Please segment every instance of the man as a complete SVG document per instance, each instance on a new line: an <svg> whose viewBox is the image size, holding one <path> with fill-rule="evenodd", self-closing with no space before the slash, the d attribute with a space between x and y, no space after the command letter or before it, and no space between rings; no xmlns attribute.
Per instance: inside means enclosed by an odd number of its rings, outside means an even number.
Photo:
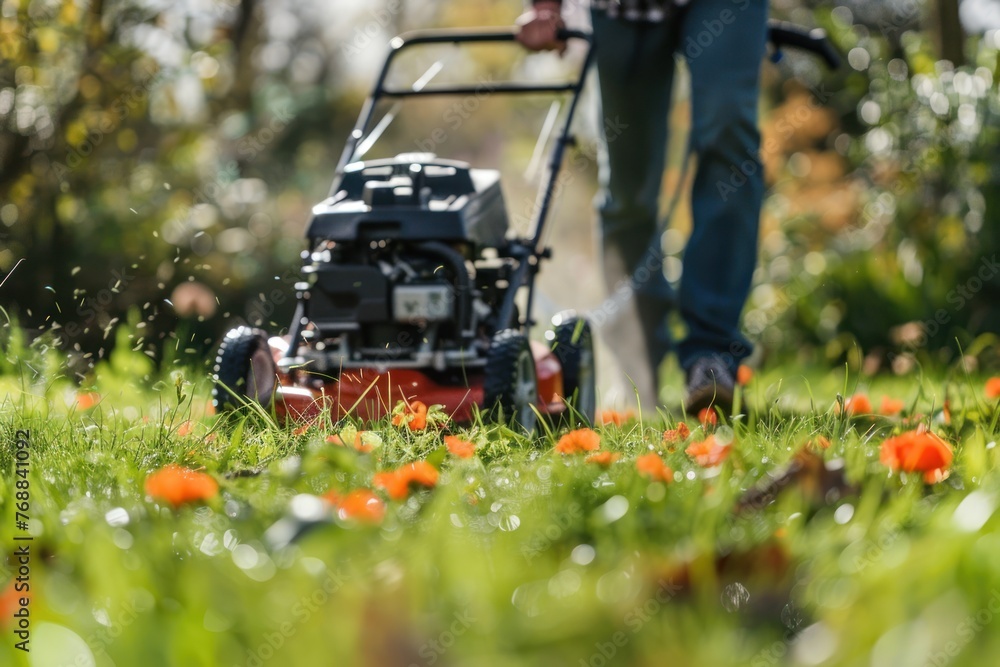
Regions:
<svg viewBox="0 0 1000 667"><path fill-rule="evenodd" d="M740 314L747 299L756 262L758 227L764 187L757 113L760 63L766 46L767 0L672 0L593 0L592 14L603 115L624 129L620 136L604 144L601 157L599 207L606 282L611 286L630 280L650 374L651 388L638 387L641 401L646 390L658 396L657 369L671 347L666 315L676 303L687 327L687 336L676 349L687 379L686 410L691 414L712 406L731 411L737 366L752 348L739 329ZM692 124L689 149L697 164L692 191L693 229L685 250L678 299L663 275L657 217L664 170L675 55L684 56L691 75ZM519 42L531 50L565 49L556 32L563 27L559 0L538 0L520 20Z"/></svg>

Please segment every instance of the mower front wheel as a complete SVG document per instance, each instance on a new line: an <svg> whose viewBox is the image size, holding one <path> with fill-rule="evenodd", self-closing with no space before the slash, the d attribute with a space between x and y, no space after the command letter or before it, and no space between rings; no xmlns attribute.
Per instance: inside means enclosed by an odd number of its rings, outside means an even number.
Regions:
<svg viewBox="0 0 1000 667"><path fill-rule="evenodd" d="M503 330L494 335L487 358L484 386L484 408L495 419L506 421L512 420L522 429L530 434L535 430L537 419L535 408L538 397L536 367L527 337L515 330Z"/></svg>
<svg viewBox="0 0 1000 667"><path fill-rule="evenodd" d="M258 329L242 326L228 332L220 345L214 368L213 404L217 412L232 410L252 401L266 407L270 406L276 385L277 367L271 352L266 333Z"/></svg>
<svg viewBox="0 0 1000 667"><path fill-rule="evenodd" d="M565 416L571 422L583 421L588 424L592 424L596 416L596 386L595 359L591 327L586 318L578 315L572 311L556 314L552 321L553 327L547 334L553 354L557 357L562 367L564 398L567 408Z"/></svg>

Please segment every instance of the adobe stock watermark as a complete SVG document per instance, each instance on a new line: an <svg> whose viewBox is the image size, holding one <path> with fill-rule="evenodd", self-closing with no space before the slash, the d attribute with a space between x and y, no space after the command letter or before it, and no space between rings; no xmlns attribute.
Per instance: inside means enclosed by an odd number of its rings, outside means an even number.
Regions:
<svg viewBox="0 0 1000 667"><path fill-rule="evenodd" d="M946 295L946 301L952 308L940 308L929 318L920 322L920 334L906 344L907 351L913 352L927 344L928 340L940 332L942 328L950 323L955 315L966 307L970 301L1000 274L1000 263L994 253L991 257L982 257L978 265L976 272L963 283L950 290Z"/></svg>
<svg viewBox="0 0 1000 667"><path fill-rule="evenodd" d="M442 115L442 120L451 132L458 131L469 118L479 110L483 101L493 93L496 87L496 83L491 75L479 79L475 92L464 97L448 106ZM438 146L447 142L450 136L448 131L442 126L438 126L429 132L428 136L423 139L415 139L414 144L420 152L433 153Z"/></svg>
<svg viewBox="0 0 1000 667"><path fill-rule="evenodd" d="M145 611L144 605L137 605L132 602L123 602L114 617L110 617L106 612L102 612L100 623L102 627L96 631L88 634L84 641L89 649L89 653L85 652L78 653L75 659L69 663L62 663L57 667L87 667L94 664L95 658L100 663L112 660L106 651L124 632L131 625L138 619L139 615Z"/></svg>
<svg viewBox="0 0 1000 667"><path fill-rule="evenodd" d="M156 69L151 65L147 65L143 73L145 78L118 96L111 105L107 113L103 115L96 127L88 127L86 136L80 144L71 147L65 159L65 164L58 162L52 162L53 173L60 182L65 182L67 175L82 165L86 157L90 156L96 148L102 144L106 136L114 133L128 117L134 108L147 100L149 93L166 75L163 69Z"/></svg>
<svg viewBox="0 0 1000 667"><path fill-rule="evenodd" d="M263 638L254 648L247 650L247 657L243 664L247 667L261 667L275 656L277 651L296 634L300 626L308 622L315 613L319 612L344 585L345 576L339 568L336 572L328 573L322 584L310 594L301 596L289 609L295 622L285 621L279 624L269 632L264 633Z"/></svg>
<svg viewBox="0 0 1000 667"><path fill-rule="evenodd" d="M213 179L191 190L194 199L191 204L183 207L172 217L163 224L163 237L169 244L178 245L197 236L201 229L196 220L195 210L201 204L218 204L232 185L240 180L240 169L237 160L230 160L220 166ZM275 108L267 125L244 137L236 145L236 151L244 160L251 161L255 159L263 152L267 145L274 141L287 127L294 115L290 105L280 105Z"/></svg>
<svg viewBox="0 0 1000 667"><path fill-rule="evenodd" d="M780 118L775 124L775 134L768 137L763 143L757 153L746 152L746 159L739 164L731 163L729 179L715 182L719 198L724 202L763 170L763 157L780 153L784 141L790 138L801 128L813 119L814 115L825 110L825 105L832 95L822 84L809 89L811 94L806 102L796 105L788 116Z"/></svg>
<svg viewBox="0 0 1000 667"><path fill-rule="evenodd" d="M476 621L470 610L466 609L462 611L454 613L452 622L434 638L422 644L417 652L422 661L410 663L409 667L429 667L437 663L440 658L454 645L458 638L465 634Z"/></svg>
<svg viewBox="0 0 1000 667"><path fill-rule="evenodd" d="M566 534L570 527L583 518L583 509L579 503L573 502L567 507L566 511L558 513L549 524L543 528L535 531L521 547L522 556L530 563L539 555L547 550L557 541Z"/></svg>
<svg viewBox="0 0 1000 667"><path fill-rule="evenodd" d="M938 651L933 652L928 656L927 667L945 667L981 632L992 623L996 615L1000 613L1000 590L993 589L988 603L974 614L968 615L955 626L955 639L950 640Z"/></svg>
<svg viewBox="0 0 1000 667"><path fill-rule="evenodd" d="M557 176L553 185L553 201L557 200L564 188L571 184L593 164L597 161L598 149L598 143L580 145L575 155L569 161L565 161ZM510 217L513 224L523 226L536 217L540 209L541 203L540 197L525 198L520 212L516 212ZM613 118L604 117L602 124L606 143L610 144L618 140L624 135L629 126L617 116Z"/></svg>
<svg viewBox="0 0 1000 667"><path fill-rule="evenodd" d="M281 133L286 129L293 116L291 105L283 104L275 108L267 124L251 134L240 139L236 146L237 152L241 157L249 161L255 160L262 151Z"/></svg>
<svg viewBox="0 0 1000 667"><path fill-rule="evenodd" d="M373 44L374 40L382 35L384 31L391 23L394 17L400 13L403 5L402 0L388 0L383 7L370 11L371 19L361 25L355 27L350 37L342 42L340 50L345 60L352 60Z"/></svg>
<svg viewBox="0 0 1000 667"><path fill-rule="evenodd" d="M594 643L594 651L588 658L581 658L577 664L581 667L606 667L641 629L661 611L663 607L676 597L682 590L682 586L671 581L660 579L657 583L657 588L654 594L648 598L642 603L635 606L624 615L623 621L630 633L621 630L615 631L607 641L599 641Z"/></svg>
<svg viewBox="0 0 1000 667"><path fill-rule="evenodd" d="M699 58L723 33L727 27L735 23L738 17L737 12L745 11L751 4L751 0L732 0L732 4L737 9L722 9L715 19L706 20L702 21L702 30L695 35L688 37L684 45L684 54L687 60L693 60Z"/></svg>

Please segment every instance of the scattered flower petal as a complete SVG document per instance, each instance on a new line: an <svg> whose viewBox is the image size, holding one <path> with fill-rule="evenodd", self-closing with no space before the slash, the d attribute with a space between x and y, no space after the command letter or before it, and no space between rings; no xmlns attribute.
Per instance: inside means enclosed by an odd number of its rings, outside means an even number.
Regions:
<svg viewBox="0 0 1000 667"><path fill-rule="evenodd" d="M584 459L588 463L593 463L606 468L619 459L621 455L619 453L607 451L598 451L589 455Z"/></svg>
<svg viewBox="0 0 1000 667"><path fill-rule="evenodd" d="M77 394L76 399L77 407L82 410L88 410L96 406L101 400L100 394L96 392L84 392Z"/></svg>
<svg viewBox="0 0 1000 667"><path fill-rule="evenodd" d="M375 486L384 489L393 500L404 500L409 494L410 487L414 485L432 488L438 483L439 471L426 461L418 461L403 466L397 470L378 473L374 476L373 482Z"/></svg>
<svg viewBox="0 0 1000 667"><path fill-rule="evenodd" d="M475 444L453 435L446 435L443 440L450 454L458 458L471 458L475 452Z"/></svg>
<svg viewBox="0 0 1000 667"><path fill-rule="evenodd" d="M327 436L326 442L337 446L352 447L356 450L363 453L369 453L375 448L381 445L381 437L376 433L356 430L354 426L348 426L339 433Z"/></svg>
<svg viewBox="0 0 1000 667"><path fill-rule="evenodd" d="M574 454L597 450L600 445L600 436L594 430L587 428L582 428L568 432L559 439L555 448L560 454Z"/></svg>
<svg viewBox="0 0 1000 667"><path fill-rule="evenodd" d="M948 444L937 435L925 429L917 429L886 439L881 446L880 461L894 471L922 472L926 481L932 483L943 479L953 459L953 453Z"/></svg>
<svg viewBox="0 0 1000 667"><path fill-rule="evenodd" d="M888 396L883 396L880 404L879 413L884 416L895 416L902 412L905 406L904 400L899 399L895 399Z"/></svg>
<svg viewBox="0 0 1000 667"><path fill-rule="evenodd" d="M653 480L668 483L673 481L673 471L663 460L658 453L652 452L635 458L636 467L640 474Z"/></svg>
<svg viewBox="0 0 1000 667"><path fill-rule="evenodd" d="M993 399L1000 398L1000 377L991 377L986 381L984 391L987 398Z"/></svg>
<svg viewBox="0 0 1000 667"><path fill-rule="evenodd" d="M693 443L685 450L687 454L693 458L697 464L703 467L712 467L720 465L728 456L731 450L731 444L722 445L716 439L714 435L709 435L702 441Z"/></svg>
<svg viewBox="0 0 1000 667"><path fill-rule="evenodd" d="M822 450L829 449L832 445L831 441L826 436L820 435L807 441L807 446L816 449Z"/></svg>
<svg viewBox="0 0 1000 667"><path fill-rule="evenodd" d="M219 488L214 478L207 474L195 471L174 464L170 464L147 476L145 483L145 490L148 495L156 499L168 502L175 507L190 502L206 500L217 495Z"/></svg>
<svg viewBox="0 0 1000 667"><path fill-rule="evenodd" d="M602 410L600 417L601 423L604 425L612 425L620 426L635 417L635 412L632 410L619 411L611 409Z"/></svg>
<svg viewBox="0 0 1000 667"><path fill-rule="evenodd" d="M419 401L414 401L409 403L400 402L394 411L391 423L395 426L401 426L405 424L411 431L415 431L424 430L427 425L427 417L428 409L426 405Z"/></svg>
<svg viewBox="0 0 1000 667"><path fill-rule="evenodd" d="M666 444L673 444L678 443L686 439L690 436L690 430L686 423L680 422L675 429L666 430L663 435L662 441Z"/></svg>
<svg viewBox="0 0 1000 667"><path fill-rule="evenodd" d="M866 394L855 394L845 400L844 409L847 414L854 416L873 413L873 408L870 400Z"/></svg>
<svg viewBox="0 0 1000 667"><path fill-rule="evenodd" d="M383 520L386 512L385 503L369 489L359 489L351 492L340 502L336 512L341 520L352 520L360 523L377 524Z"/></svg>

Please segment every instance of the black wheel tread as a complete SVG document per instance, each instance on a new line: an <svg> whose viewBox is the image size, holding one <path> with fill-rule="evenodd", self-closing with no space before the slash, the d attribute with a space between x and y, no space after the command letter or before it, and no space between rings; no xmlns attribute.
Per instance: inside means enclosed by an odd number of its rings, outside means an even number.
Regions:
<svg viewBox="0 0 1000 667"><path fill-rule="evenodd" d="M484 402L483 407L494 419L502 414L505 419L509 419L516 414L517 408L515 404L515 389L517 382L517 360L526 348L530 352L530 347L527 338L517 330L509 329L495 333L487 358L484 382Z"/></svg>
<svg viewBox="0 0 1000 667"><path fill-rule="evenodd" d="M593 335L589 321L584 317L571 313L559 314L554 320L559 322L553 326L551 338L551 350L562 365L564 397L567 401L574 401L580 389L581 365L584 361L583 354L585 350L590 350L590 363L593 364ZM593 422L596 414L581 414L588 421ZM594 370L592 366L591 371L592 382ZM578 411L580 406L573 405Z"/></svg>
<svg viewBox="0 0 1000 667"><path fill-rule="evenodd" d="M251 357L257 350L267 348L267 333L257 328L242 326L228 332L220 345L215 361L213 372L214 383L212 394L214 407L218 412L236 409L243 404L230 392L234 392L241 398L246 398L248 394L247 380L251 367Z"/></svg>

